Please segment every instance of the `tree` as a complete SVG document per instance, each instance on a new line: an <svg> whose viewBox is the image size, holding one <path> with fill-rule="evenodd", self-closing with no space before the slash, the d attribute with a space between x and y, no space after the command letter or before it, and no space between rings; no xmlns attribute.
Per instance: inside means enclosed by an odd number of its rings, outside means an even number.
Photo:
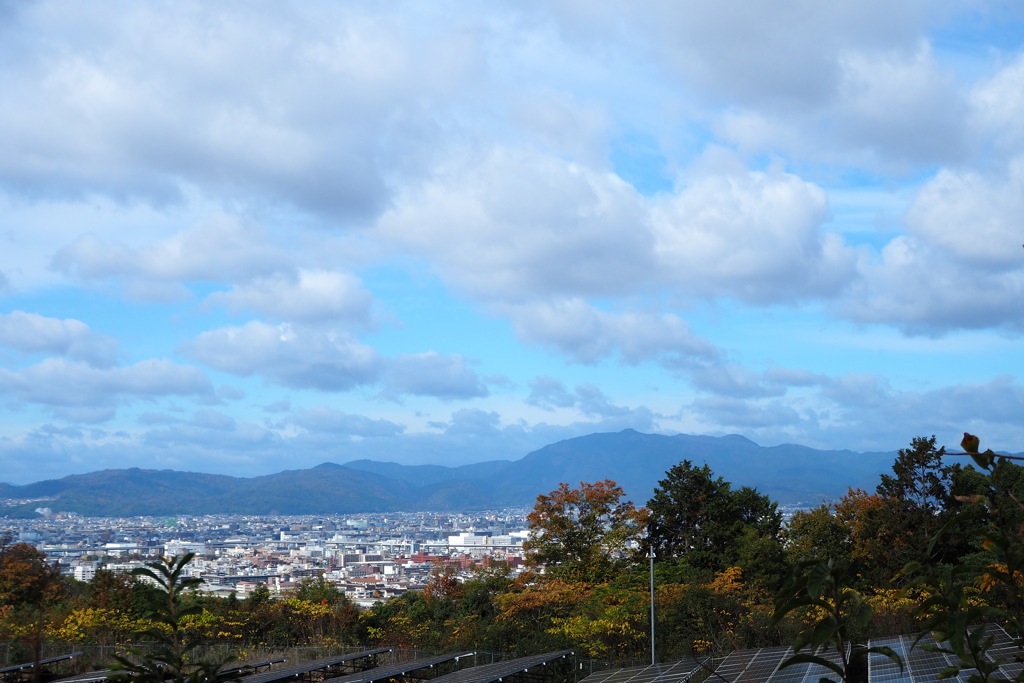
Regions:
<svg viewBox="0 0 1024 683"><path fill-rule="evenodd" d="M721 477L715 478L707 465L696 467L687 459L669 470L660 482L648 504L650 515L648 541L659 561L681 560L691 567L717 573L738 563L746 555L748 566L743 567L749 576L775 576L780 569L781 557L781 515L773 501L748 486L734 491ZM759 548L756 552L749 552L754 547Z"/></svg>
<svg viewBox="0 0 1024 683"><path fill-rule="evenodd" d="M930 543L934 535L954 517L959 505L954 497L955 485L963 478L960 465L943 466L944 449L935 447L935 438L918 437L913 439L909 448L901 449L892 467L893 475L883 475L874 495L861 490L850 490L836 506L836 515L849 529L852 543L851 556L862 582L876 586L886 584L898 576L907 562L920 561L947 563L959 562L964 554L971 551L970 534L951 537L943 544Z"/></svg>
<svg viewBox="0 0 1024 683"><path fill-rule="evenodd" d="M31 545L24 543L11 543L11 535L6 535L0 542L0 605L25 606L29 605L38 606L55 597L60 588L60 574L56 566L49 564L46 560L46 555Z"/></svg>
<svg viewBox="0 0 1024 683"><path fill-rule="evenodd" d="M527 518L532 536L524 544L529 566L543 567L549 575L571 581L598 583L609 580L632 560L647 520L647 511L623 500L624 492L614 481L606 480L593 483L580 482L580 488L572 489L565 482L548 495L539 495L533 510Z"/></svg>
<svg viewBox="0 0 1024 683"><path fill-rule="evenodd" d="M784 534L787 555L795 563L816 559L841 561L850 559L853 545L849 528L832 511L832 505L824 503L810 510L797 511L791 517Z"/></svg>
<svg viewBox="0 0 1024 683"><path fill-rule="evenodd" d="M292 590L291 597L308 602L333 604L346 598L343 592L333 583L321 574L315 577L303 577Z"/></svg>
<svg viewBox="0 0 1024 683"><path fill-rule="evenodd" d="M60 601L63 585L58 567L47 562L45 553L26 543L14 543L12 534L0 534L0 633L5 633L11 639L20 641L28 646L32 660L37 663L41 658L43 641L50 624L52 609ZM33 681L38 681L41 667L35 666L32 670Z"/></svg>
<svg viewBox="0 0 1024 683"><path fill-rule="evenodd" d="M1024 672L1002 671L1002 666L1015 667L1024 641L1019 636L1024 626L1024 531L1019 521L1024 513L1024 469L1013 462L1014 456L1001 456L990 450L979 452L979 438L965 432L962 444L966 452L956 455L969 455L986 475L981 482L973 482L984 492L961 496L962 505L954 517L932 540L932 545L941 545L952 529L971 529L983 549L981 562L938 565L925 561L911 562L903 571L925 595L918 608L918 614L924 619L925 633L933 633L936 641L942 641L943 651L955 656L959 662L940 673L944 677L952 677L964 669L973 669L967 679L973 683L1003 680L1024 681ZM1018 636L1015 642L1018 649L1009 656L993 650L994 639L989 630L990 623L1003 624Z"/></svg>

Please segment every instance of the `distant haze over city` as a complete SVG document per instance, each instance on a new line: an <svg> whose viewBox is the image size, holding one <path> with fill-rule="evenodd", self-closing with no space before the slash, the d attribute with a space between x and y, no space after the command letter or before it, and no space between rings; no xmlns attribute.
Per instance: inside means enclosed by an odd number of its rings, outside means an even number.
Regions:
<svg viewBox="0 0 1024 683"><path fill-rule="evenodd" d="M988 1L699 2L155 3L40 1L0 3L0 446L0 481L18 485L111 469L175 470L248 478L362 460L451 467L519 459L548 445L596 433L740 435L766 448L792 443L826 451L892 453L920 435L953 447L967 430L1000 452L1024 449L1021 333L1024 328L1024 4Z"/></svg>

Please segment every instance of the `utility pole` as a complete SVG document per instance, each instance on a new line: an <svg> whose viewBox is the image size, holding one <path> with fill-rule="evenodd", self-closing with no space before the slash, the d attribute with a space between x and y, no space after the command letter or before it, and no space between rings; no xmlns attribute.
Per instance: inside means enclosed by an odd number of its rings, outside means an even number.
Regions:
<svg viewBox="0 0 1024 683"><path fill-rule="evenodd" d="M654 576L654 564L655 554L652 544L649 549L650 571L650 629L651 651L651 665L656 665L655 650L655 599Z"/></svg>

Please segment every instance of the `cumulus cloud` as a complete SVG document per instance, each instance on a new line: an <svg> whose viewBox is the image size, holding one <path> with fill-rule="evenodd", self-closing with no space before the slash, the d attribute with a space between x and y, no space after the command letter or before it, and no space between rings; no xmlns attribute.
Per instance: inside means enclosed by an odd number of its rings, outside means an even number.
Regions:
<svg viewBox="0 0 1024 683"><path fill-rule="evenodd" d="M518 335L526 341L548 345L566 354L578 362L593 363L603 358L617 353L627 363L637 363L647 360L656 360L672 367L682 367L697 359L707 360L717 357L718 351L713 344L693 333L687 322L675 314L658 314L634 312L614 313L599 310L582 300L575 298L506 309L512 320Z"/></svg>
<svg viewBox="0 0 1024 683"><path fill-rule="evenodd" d="M0 345L27 354L56 354L74 360L81 360L95 366L108 367L114 364L117 351L116 339L92 332L88 325L76 319L59 319L21 311L14 311L8 314L0 314Z"/></svg>
<svg viewBox="0 0 1024 683"><path fill-rule="evenodd" d="M362 288L359 278L350 273L335 271L300 269L295 275L280 273L265 277L259 277L244 284L236 285L231 291L214 293L207 297L207 302L224 306L233 312L252 311L278 319L300 322L348 322L365 325L370 321L372 297L368 291Z"/></svg>
<svg viewBox="0 0 1024 683"><path fill-rule="evenodd" d="M764 172L751 172L735 167L732 161L713 152L706 157L712 173L699 172L704 163L694 168L691 183L656 207L652 220L659 266L665 280L683 291L711 297L727 296L753 303L771 303L818 297L832 297L848 284L855 273L855 255L837 236L820 231L827 214L826 194L820 188L776 167Z"/></svg>
<svg viewBox="0 0 1024 683"><path fill-rule="evenodd" d="M269 237L263 229L232 216L218 215L167 238L138 247L121 244L107 244L90 235L83 236L72 244L58 250L53 258L52 267L60 272L86 280L125 279L176 283L182 281L206 281L217 282L243 280L274 272L289 262L286 254L270 242Z"/></svg>
<svg viewBox="0 0 1024 683"><path fill-rule="evenodd" d="M573 406L576 400L561 381L556 378L548 376L536 378L530 382L530 393L527 399L528 404L551 410L555 408L565 408Z"/></svg>
<svg viewBox="0 0 1024 683"><path fill-rule="evenodd" d="M597 295L621 294L644 284L650 271L650 234L644 227L644 202L633 188L612 173L595 170L543 154L500 147L482 153L454 157L427 182L409 187L396 201L395 208L383 215L375 228L380 236L433 259L445 280L473 296L491 300L510 301L562 294Z"/></svg>
<svg viewBox="0 0 1024 683"><path fill-rule="evenodd" d="M664 55L664 62L677 72L685 84L711 96L752 105L793 109L817 105L834 93L841 69L841 56L851 50L866 51L893 49L915 44L926 19L935 17L942 7L919 0L895 3L873 0L866 2L843 1L822 5L807 0L781 6L766 0L745 3L742 12L709 0L683 5L658 0L648 3L646 11L633 12L630 21L641 26L640 40L653 40L651 47ZM611 11L599 15L610 21L622 21L621 12Z"/></svg>
<svg viewBox="0 0 1024 683"><path fill-rule="evenodd" d="M298 411L292 418L292 422L298 426L311 432L325 433L337 436L344 436L365 438L382 437L392 437L401 434L404 430L403 426L388 420L370 418L365 416L346 413L342 411L324 407Z"/></svg>
<svg viewBox="0 0 1024 683"><path fill-rule="evenodd" d="M357 6L306 10L271 7L256 11L196 4L189 11L152 13L152 8L113 5L85 13L72 6L40 5L20 14L25 35L46 35L47 40L9 43L2 75L10 96L22 104L0 115L0 178L21 185L26 193L55 195L101 193L124 198L140 197L159 202L176 199L189 186L230 198L260 196L333 216L364 216L384 204L388 194L386 178L430 152L421 141L439 133L412 103L445 94L473 77L472 63L481 62L474 34L432 12L381 12Z"/></svg>
<svg viewBox="0 0 1024 683"><path fill-rule="evenodd" d="M990 152L998 156L1015 156L1024 152L1024 53L1018 53L991 76L977 83L968 95L971 112L971 122L977 134L984 140L989 141Z"/></svg>
<svg viewBox="0 0 1024 683"><path fill-rule="evenodd" d="M285 323L275 325L252 320L243 326L223 328L202 333L182 347L183 351L198 361L216 369L242 376L258 374L284 386L331 391L342 391L377 381L381 371L381 361L373 349L358 342L345 332L295 326Z"/></svg>
<svg viewBox="0 0 1024 683"><path fill-rule="evenodd" d="M526 400L528 404L551 410L555 408L575 408L586 418L598 418L601 429L612 430L617 428L652 429L656 428L656 415L649 408L642 406L633 408L626 406L616 405L599 387L589 384L577 385L571 393L558 379L548 377L539 377L530 383L531 391Z"/></svg>
<svg viewBox="0 0 1024 683"><path fill-rule="evenodd" d="M835 117L842 132L852 146L868 147L884 158L896 161L923 163L948 162L963 159L967 151L966 102L952 74L940 68L927 44L923 42L913 54L900 51L865 53L850 53L843 56L841 90L836 106Z"/></svg>
<svg viewBox="0 0 1024 683"><path fill-rule="evenodd" d="M485 384L469 366L468 360L459 355L447 356L430 351L422 354L405 354L388 362L383 379L385 384L384 395L391 398L397 398L404 394L435 397L445 400L452 400L485 397L489 392Z"/></svg>
<svg viewBox="0 0 1024 683"><path fill-rule="evenodd" d="M119 403L132 399L144 398L148 399L171 395L201 397L212 393L212 388L207 377L197 368L176 364L166 359L152 359L122 367L103 368L63 358L50 358L17 371L0 368L0 392L26 402L40 404L62 411L62 415L70 419L88 421L103 421L113 416L113 407Z"/></svg>
<svg viewBox="0 0 1024 683"><path fill-rule="evenodd" d="M938 334L958 329L994 327L1021 330L1020 302L1024 296L1024 254L1018 217L1024 212L1024 159L1015 159L1004 175L942 171L921 189L907 215L909 234L895 237L882 249L878 258L863 264L861 281L844 304L844 313L859 321L892 324L910 333Z"/></svg>

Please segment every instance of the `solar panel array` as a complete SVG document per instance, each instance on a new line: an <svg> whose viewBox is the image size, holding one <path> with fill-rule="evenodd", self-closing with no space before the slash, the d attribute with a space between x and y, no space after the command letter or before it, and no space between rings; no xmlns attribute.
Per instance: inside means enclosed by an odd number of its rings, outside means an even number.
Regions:
<svg viewBox="0 0 1024 683"><path fill-rule="evenodd" d="M714 680L726 683L734 683L738 681L766 681L777 669L783 660L792 650L788 647L773 647L754 650L736 651L730 654L715 670Z"/></svg>
<svg viewBox="0 0 1024 683"><path fill-rule="evenodd" d="M106 681L114 670L106 669L88 672L69 677L59 679L60 683L98 683L102 681Z"/></svg>
<svg viewBox="0 0 1024 683"><path fill-rule="evenodd" d="M525 672L567 657L574 653L570 650L554 652L508 660L472 667L436 678L430 683L494 683L506 677Z"/></svg>
<svg viewBox="0 0 1024 683"><path fill-rule="evenodd" d="M0 668L0 674L12 673L34 668L37 664L41 666L64 661L72 659L83 654L81 651L69 654L40 660L39 662L31 662Z"/></svg>
<svg viewBox="0 0 1024 683"><path fill-rule="evenodd" d="M927 635L914 647L914 638L909 636L896 636L887 638L870 640L869 647L882 646L889 647L899 655L903 662L903 667L883 655L869 654L869 683L914 683L937 680L940 671L959 664L958 658L952 654L925 649L924 645L948 649L948 643L937 643ZM988 625L985 634L993 638L993 642L986 655L989 662L1002 661L999 671L1001 678L1010 678L1024 670L1024 663L1018 661L1022 653L1008 633L998 626ZM957 675L946 680L966 682L978 670L965 668Z"/></svg>
<svg viewBox="0 0 1024 683"><path fill-rule="evenodd" d="M831 680L838 677L835 671L821 664L802 662L782 668L778 669L766 680L770 683L817 683L824 677ZM841 659L838 652L835 648L825 648L816 652L817 656L841 667ZM795 653L791 650L784 656L783 661ZM846 651L847 658L851 649L847 646Z"/></svg>
<svg viewBox="0 0 1024 683"><path fill-rule="evenodd" d="M429 658L411 660L382 666L356 673L325 679L324 683L371 683L399 676L404 676L411 672L432 667L441 664L453 661L457 662L462 658L474 655L474 652L463 652L454 654L447 654Z"/></svg>
<svg viewBox="0 0 1024 683"><path fill-rule="evenodd" d="M682 683L689 680L695 673L707 665L708 659L699 660L692 657L686 657L674 662L638 667L608 670L596 672L586 677L581 683Z"/></svg>
<svg viewBox="0 0 1024 683"><path fill-rule="evenodd" d="M327 670L335 666L352 662L364 658L392 651L394 648L383 648L322 658L268 672L257 673L245 678L246 683L275 683L308 674L314 671Z"/></svg>

